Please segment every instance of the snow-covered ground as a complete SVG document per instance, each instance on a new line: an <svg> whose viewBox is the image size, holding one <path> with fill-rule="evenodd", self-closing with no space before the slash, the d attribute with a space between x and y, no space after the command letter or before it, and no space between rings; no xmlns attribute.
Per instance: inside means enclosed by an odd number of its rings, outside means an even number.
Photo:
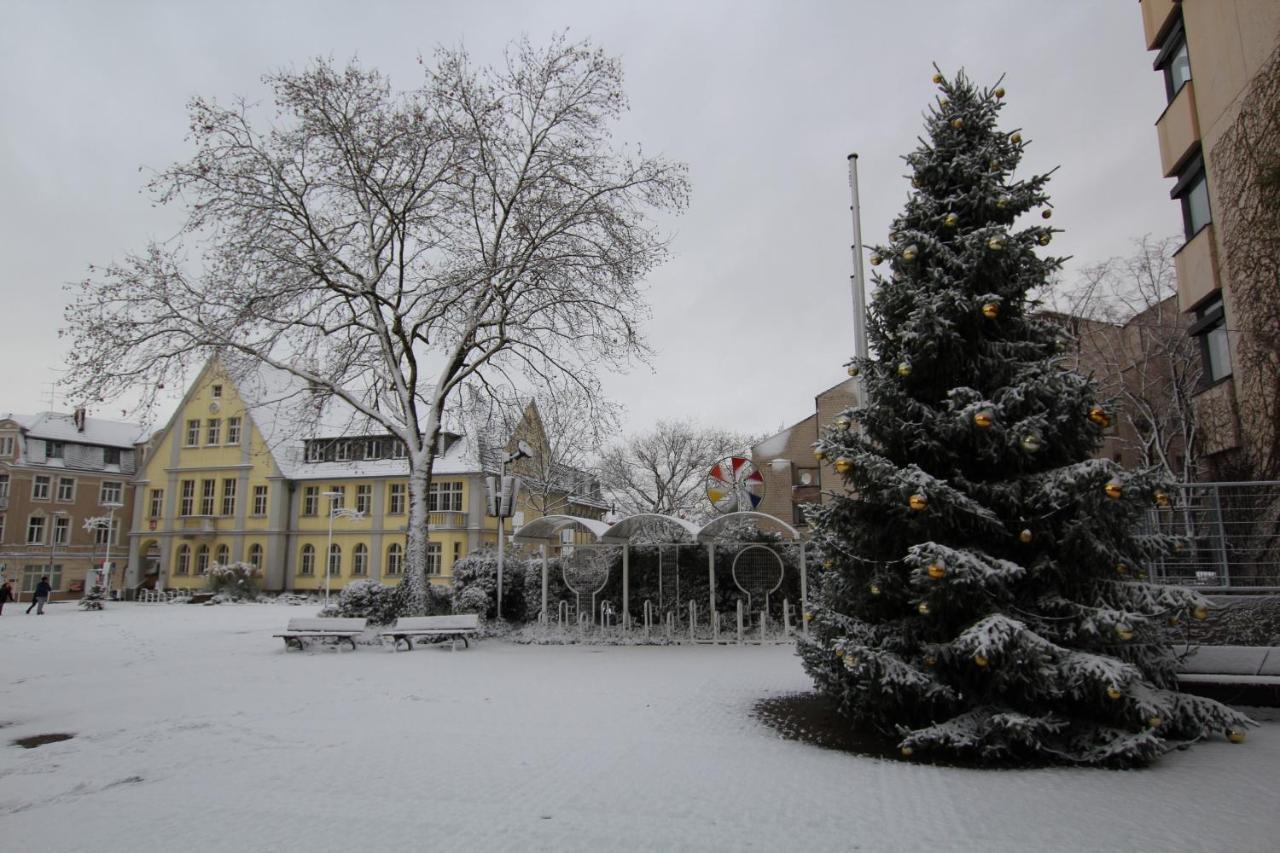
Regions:
<svg viewBox="0 0 1280 853"><path fill-rule="evenodd" d="M1149 771L1047 770L999 772L934 768L858 757L781 739L748 713L758 699L809 687L790 647L539 647L484 641L456 654L444 646L399 653L386 650L287 652L269 635L304 610L285 606L114 605L98 614L59 603L40 619L9 606L0 625L0 849L18 851L180 851L603 850L1124 851L1273 851L1280 848L1276 777L1280 766L1280 723L1263 724L1242 747L1216 741L1170 756ZM74 739L27 750L9 744L14 738L53 732L75 733Z"/></svg>

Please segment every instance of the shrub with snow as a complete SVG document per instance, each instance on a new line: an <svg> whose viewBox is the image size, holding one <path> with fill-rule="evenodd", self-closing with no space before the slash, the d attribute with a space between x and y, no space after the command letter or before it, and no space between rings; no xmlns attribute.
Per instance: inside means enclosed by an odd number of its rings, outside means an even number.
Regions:
<svg viewBox="0 0 1280 853"><path fill-rule="evenodd" d="M460 613L479 613L488 619L497 615L497 552L488 548L473 553L453 565L453 611ZM503 618L510 621L525 621L527 610L525 597L527 561L509 552L504 557L503 584ZM481 593L488 604L481 611L479 604ZM464 599L463 595L473 589L477 591Z"/></svg>
<svg viewBox="0 0 1280 853"><path fill-rule="evenodd" d="M234 600L256 600L260 591L262 578L259 570L251 565L243 562L234 562L225 565L214 563L209 569L207 577L207 589L224 598Z"/></svg>
<svg viewBox="0 0 1280 853"><path fill-rule="evenodd" d="M385 585L375 580L366 579L355 581L345 586L339 595L335 606L326 609L323 615L366 618L373 625L387 625L395 621L402 613L405 603L401 587Z"/></svg>

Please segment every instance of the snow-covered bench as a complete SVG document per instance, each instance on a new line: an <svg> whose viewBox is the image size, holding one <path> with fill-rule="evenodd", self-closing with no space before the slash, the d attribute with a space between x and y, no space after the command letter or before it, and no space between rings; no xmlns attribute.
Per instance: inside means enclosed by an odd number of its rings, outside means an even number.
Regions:
<svg viewBox="0 0 1280 853"><path fill-rule="evenodd" d="M1280 705L1280 648L1261 646L1200 646L1186 649L1178 676L1179 682L1190 691L1221 698L1230 693L1229 700L1247 704Z"/></svg>
<svg viewBox="0 0 1280 853"><path fill-rule="evenodd" d="M287 648L292 647L302 650L305 639L332 639L336 645L346 642L355 650L355 638L364 632L366 620L362 618L332 618L296 618L289 620L286 631L272 635L283 638Z"/></svg>
<svg viewBox="0 0 1280 853"><path fill-rule="evenodd" d="M448 638L452 640L456 650L456 642L459 638L464 642L464 646L469 647L468 636L478 633L480 629L479 617L474 614L450 615L401 618L391 627L381 632L380 637L394 639L395 650L411 650L413 638L420 637Z"/></svg>

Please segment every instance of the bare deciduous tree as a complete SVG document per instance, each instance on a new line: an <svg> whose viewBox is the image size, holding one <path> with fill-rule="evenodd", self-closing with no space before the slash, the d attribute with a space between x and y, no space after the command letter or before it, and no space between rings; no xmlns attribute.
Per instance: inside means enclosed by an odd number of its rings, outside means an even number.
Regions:
<svg viewBox="0 0 1280 853"><path fill-rule="evenodd" d="M713 464L724 457L745 452L754 443L751 437L726 431L700 428L691 422L660 421L652 431L628 438L607 448L602 455L600 465L602 485L619 512L627 514L645 512L676 515L697 521L707 519L712 511L704 490L705 480Z"/></svg>
<svg viewBox="0 0 1280 853"><path fill-rule="evenodd" d="M275 108L268 116L241 99L226 106L199 97L190 103L190 134L197 153L157 174L150 186L160 202L183 207L188 218L180 238L91 271L66 313L72 396L100 399L182 378L214 352L288 371L403 441L408 449L410 512L405 580L413 610L425 608L427 497L442 416L457 387L478 375L533 381L592 376L597 367L620 366L646 351L636 322L648 313L638 284L663 257L665 244L651 220L652 212L682 209L688 190L683 165L619 150L609 133L625 106L620 63L597 49L559 37L542 49L522 41L509 47L505 66L476 68L462 49L440 50L421 88L397 94L377 71L319 61L302 71L268 75ZM198 263L185 258L186 243L198 246Z"/></svg>

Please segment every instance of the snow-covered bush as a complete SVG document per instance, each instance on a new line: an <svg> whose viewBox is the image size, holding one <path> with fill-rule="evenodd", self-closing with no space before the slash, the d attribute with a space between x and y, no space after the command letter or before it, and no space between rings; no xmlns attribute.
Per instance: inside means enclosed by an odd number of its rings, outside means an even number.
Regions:
<svg viewBox="0 0 1280 853"><path fill-rule="evenodd" d="M234 562L224 565L215 563L209 568L207 578L207 590L230 600L256 600L260 590L262 578L259 570L248 563Z"/></svg>
<svg viewBox="0 0 1280 853"><path fill-rule="evenodd" d="M490 609L494 604L484 589L479 586L471 586L463 589L455 594L452 601L454 613L473 613L478 615L484 620L490 618Z"/></svg>
<svg viewBox="0 0 1280 853"><path fill-rule="evenodd" d="M484 549L472 553L453 565L453 612L477 612L490 619L497 614L497 553L491 549ZM525 621L527 610L525 596L527 561L513 554L506 554L504 560L503 583L503 618L510 621ZM472 595L466 599L465 610L462 595L472 589L480 590L489 604L482 610L478 609L478 596Z"/></svg>
<svg viewBox="0 0 1280 853"><path fill-rule="evenodd" d="M322 615L330 616L366 618L373 625L389 625L401 615L405 604L402 590L399 585L389 586L372 579L356 580L345 586L339 595L335 605L326 609Z"/></svg>

